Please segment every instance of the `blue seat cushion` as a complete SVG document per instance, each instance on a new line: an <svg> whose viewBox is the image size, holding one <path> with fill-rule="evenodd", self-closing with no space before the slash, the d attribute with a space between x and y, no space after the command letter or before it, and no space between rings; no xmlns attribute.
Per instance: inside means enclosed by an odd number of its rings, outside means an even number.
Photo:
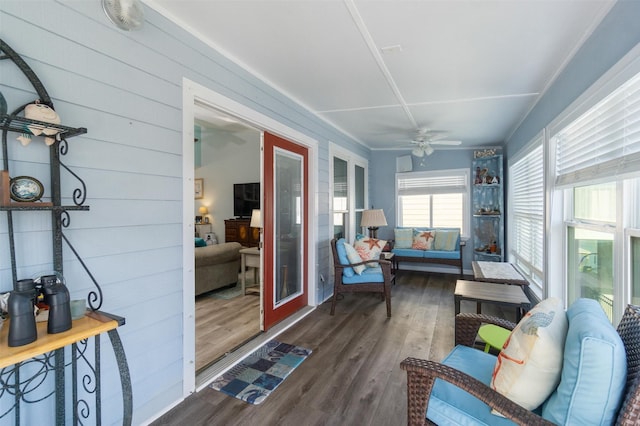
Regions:
<svg viewBox="0 0 640 426"><path fill-rule="evenodd" d="M428 405L427 416L431 421L441 426L446 425L514 425L515 423L503 417L491 414L490 407L463 390L440 379L436 379ZM442 362L444 364L468 374L489 386L491 382L491 378L497 358L493 355L465 346L457 345Z"/></svg>
<svg viewBox="0 0 640 426"><path fill-rule="evenodd" d="M434 250L424 251L424 258L443 259L460 259L460 251Z"/></svg>
<svg viewBox="0 0 640 426"><path fill-rule="evenodd" d="M615 422L617 410L621 404L625 385L627 368L625 350L622 340L597 301L590 299L578 299L567 310L569 326L565 343L562 370L560 384L544 404L542 412L543 417L557 424L594 425L609 425Z"/></svg>
<svg viewBox="0 0 640 426"><path fill-rule="evenodd" d="M336 243L336 249L339 261L341 265L350 264L349 260L347 256L346 250L344 246L345 242L344 238L340 238ZM352 277L356 274L352 267L347 267L343 269L343 277Z"/></svg>
<svg viewBox="0 0 640 426"><path fill-rule="evenodd" d="M407 257L423 258L427 259L431 258L436 259L460 259L460 252L458 251L427 250L405 249L400 249L394 248L392 251L396 256Z"/></svg>
<svg viewBox="0 0 640 426"><path fill-rule="evenodd" d="M401 249L395 248L391 251L397 256L412 257L420 258L424 257L424 255L425 251L421 250L409 249Z"/></svg>
<svg viewBox="0 0 640 426"><path fill-rule="evenodd" d="M381 267L377 265L377 267L366 268L360 275L354 275L348 278L344 273L342 280L343 284L353 284L368 283L375 282L384 283L384 278Z"/></svg>

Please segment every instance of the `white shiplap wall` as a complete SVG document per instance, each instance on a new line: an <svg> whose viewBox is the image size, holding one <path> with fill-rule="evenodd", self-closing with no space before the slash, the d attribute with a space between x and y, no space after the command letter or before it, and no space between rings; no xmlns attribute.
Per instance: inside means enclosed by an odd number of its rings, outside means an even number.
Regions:
<svg viewBox="0 0 640 426"><path fill-rule="evenodd" d="M130 368L133 388L134 425L148 420L182 398L182 214L182 82L183 76L249 107L319 141L317 180L318 254L318 274L330 277L329 236L329 214L325 203L329 196L328 143L329 139L367 158L369 154L365 149L148 8L144 30L129 33L118 30L105 18L99 1L3 0L0 4L0 36L24 58L42 80L65 124L88 127L88 134L70 140L70 151L64 160L87 184L90 212L72 213L72 223L66 233L105 292L103 310L126 317L127 323L120 331ZM49 216L41 213L27 213L15 219L19 242L20 277L27 277L50 269ZM46 151L36 139L27 149L11 143L11 173L37 176L47 186ZM103 415L105 424L121 423L120 385L113 357L103 350ZM35 98L28 83L11 63L0 62L0 87L11 109ZM69 251L65 249L65 275L73 297L81 297L93 287ZM9 291L11 286L5 215L0 216L0 291ZM35 423L41 414L27 410L23 414L24 421ZM63 172L63 188L75 188L73 178ZM329 282L316 290L317 299L330 293Z"/></svg>

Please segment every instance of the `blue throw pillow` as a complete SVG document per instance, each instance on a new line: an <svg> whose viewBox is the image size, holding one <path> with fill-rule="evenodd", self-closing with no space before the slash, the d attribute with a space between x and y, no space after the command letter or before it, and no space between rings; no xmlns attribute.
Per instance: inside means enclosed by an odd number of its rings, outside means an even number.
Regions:
<svg viewBox="0 0 640 426"><path fill-rule="evenodd" d="M590 299L577 299L567 311L569 326L564 349L564 357L560 384L545 403L542 412L543 417L557 424L571 424L610 425L615 422L617 411L622 401L627 369L625 350L622 340L597 301Z"/></svg>
<svg viewBox="0 0 640 426"><path fill-rule="evenodd" d="M201 238L195 237L195 247L206 247L207 245L206 241L205 240Z"/></svg>

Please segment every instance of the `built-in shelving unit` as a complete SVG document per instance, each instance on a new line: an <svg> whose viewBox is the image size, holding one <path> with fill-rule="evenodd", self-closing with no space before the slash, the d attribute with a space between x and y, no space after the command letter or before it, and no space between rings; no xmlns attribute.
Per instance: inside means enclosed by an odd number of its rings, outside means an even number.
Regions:
<svg viewBox="0 0 640 426"><path fill-rule="evenodd" d="M503 157L499 154L495 154L494 150L487 150L474 152L473 169L472 219L474 260L493 261L504 261L504 210L503 194L504 190L503 169Z"/></svg>
<svg viewBox="0 0 640 426"><path fill-rule="evenodd" d="M7 346L11 317L0 330L0 397L3 403L0 418L2 424L13 416L15 424L21 424L21 414L24 407L32 405L43 422L56 425L75 424L101 423L101 416L100 335L106 333L109 337L118 368L122 389L123 424L130 425L132 418L132 398L130 377L126 359L117 329L125 323L125 318L100 311L103 301L102 290L78 253L64 233L70 222L70 211L89 211L86 201L86 184L61 159L69 150L67 139L87 133L87 128L55 124L29 119L20 115L29 102L4 115L0 115L0 128L2 132L2 144L3 168L0 181L0 209L6 216L13 287L19 278L16 257L16 244L20 243L14 231L14 215L28 211L51 215L52 222L53 270L63 277L63 243L67 246L76 257L95 287L87 296L88 311L85 317L73 321L71 330L48 335L46 322L37 323L37 341L16 348ZM9 143L20 144L8 135L25 134L32 136L38 129L46 129L55 135L49 149L50 187L48 191L51 201L13 201L8 198L10 169ZM40 80L22 58L0 38L0 61L7 60L13 62L29 80L38 96L35 101L53 108L52 101ZM62 205L61 170L77 178L78 186L69 193L72 205ZM55 397L55 417L39 411L37 405L50 397ZM72 380L65 379L66 370L70 370ZM95 353L90 361L90 347ZM93 346L88 342L93 337ZM31 143L39 143L36 138Z"/></svg>

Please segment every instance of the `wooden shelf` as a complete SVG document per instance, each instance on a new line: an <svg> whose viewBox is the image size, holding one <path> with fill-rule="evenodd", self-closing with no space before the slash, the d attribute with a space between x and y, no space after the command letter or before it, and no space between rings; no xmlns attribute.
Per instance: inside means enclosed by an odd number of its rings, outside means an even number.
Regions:
<svg viewBox="0 0 640 426"><path fill-rule="evenodd" d="M10 366L15 364L55 350L90 337L115 329L120 325L118 321L104 313L88 311L85 317L72 321L72 329L61 333L53 334L47 334L47 322L39 322L36 324L37 328L37 340L29 344L16 347L8 347L8 341L9 323L10 319L6 321L0 330L0 369Z"/></svg>

